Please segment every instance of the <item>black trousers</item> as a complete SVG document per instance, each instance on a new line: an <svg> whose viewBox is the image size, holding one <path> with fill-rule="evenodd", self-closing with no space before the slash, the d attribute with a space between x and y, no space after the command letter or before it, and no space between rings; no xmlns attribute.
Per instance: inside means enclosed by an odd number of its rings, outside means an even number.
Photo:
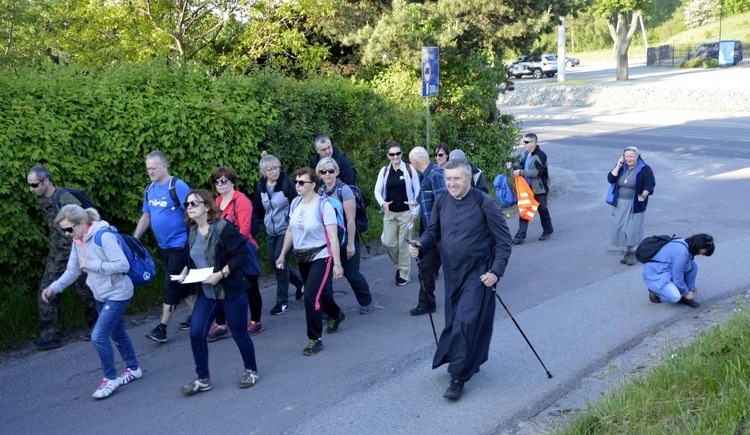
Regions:
<svg viewBox="0 0 750 435"><path fill-rule="evenodd" d="M436 308L435 289L435 277L441 265L440 247L439 242L434 249L424 253L420 253L419 272L419 276L421 280L418 301L418 306L432 308ZM421 287L423 283L424 288Z"/></svg>
<svg viewBox="0 0 750 435"><path fill-rule="evenodd" d="M543 232L550 234L554 232L549 211L547 204L547 193L544 194L535 194L535 198L539 203L537 213L541 221ZM525 239L529 222L526 220L519 217L519 228L514 238Z"/></svg>

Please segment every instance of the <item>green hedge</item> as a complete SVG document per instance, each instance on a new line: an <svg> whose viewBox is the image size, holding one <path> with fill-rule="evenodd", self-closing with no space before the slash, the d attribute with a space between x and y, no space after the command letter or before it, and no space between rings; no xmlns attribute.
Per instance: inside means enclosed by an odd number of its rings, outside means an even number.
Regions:
<svg viewBox="0 0 750 435"><path fill-rule="evenodd" d="M249 77L212 77L205 68L194 66L171 68L157 62L144 65L121 65L93 73L73 68L56 67L46 70L0 70L0 170L7 175L0 180L1 220L0 268L6 272L0 278L0 347L31 337L37 330L36 296L49 244L36 198L30 193L25 179L28 169L39 163L49 167L58 186L82 187L100 207L102 216L125 232L132 232L140 214L144 186L149 182L145 167L145 155L152 150L162 150L170 159L170 172L198 187L211 187L209 177L217 165L233 166L239 176L238 187L249 194L259 175L257 165L262 149L279 157L286 172L308 164L316 134L326 134L355 162L359 186L371 198L377 171L387 162L384 155L386 141L399 140L406 150L424 143L424 106L419 106L418 78L403 71L381 77L381 83L356 82L340 78L313 78L301 82L270 71ZM436 144L444 130L448 139L468 144L467 154L480 165L498 158L498 149L504 156L515 138L508 128L499 124L469 126L474 119L437 116L431 135ZM63 327L81 326L84 318L72 292L65 293L61 312ZM137 288L131 312L161 303L161 285ZM374 207L370 207L371 229L367 235L377 237L382 226ZM395 86L413 90L415 96L393 98ZM155 254L155 243L149 231L145 242Z"/></svg>

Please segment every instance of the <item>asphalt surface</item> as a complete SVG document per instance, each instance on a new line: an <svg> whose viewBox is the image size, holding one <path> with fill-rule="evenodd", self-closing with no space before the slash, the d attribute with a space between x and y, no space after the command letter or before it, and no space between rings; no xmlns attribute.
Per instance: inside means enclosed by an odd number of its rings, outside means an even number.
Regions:
<svg viewBox="0 0 750 435"><path fill-rule="evenodd" d="M550 159L553 193L550 206L555 232L549 241L536 241L542 229L532 221L527 244L514 247L508 270L499 285L499 294L553 376L550 380L509 316L498 303L490 359L466 386L464 397L454 404L441 397L450 379L445 369L430 370L435 345L428 316L412 317L407 311L416 305L418 285L414 269L411 284L397 288L391 263L383 254L362 262L374 296L374 313L362 316L347 284L336 284L336 299L349 316L336 334L324 335L324 350L315 357L302 356L306 341L302 303L292 301L290 311L277 317L266 314L273 305L274 287L263 288L266 332L254 337L261 381L249 391L237 388L242 369L238 352L231 339L209 344L213 390L184 398L178 388L193 376L193 366L188 333L169 328L169 342L161 346L143 337L155 324L135 322L129 328L145 377L120 388L109 398L98 402L90 397L102 375L99 362L91 343L74 341L59 349L41 353L23 352L4 358L0 370L0 404L3 433L284 433L438 433L465 434L509 432L581 386L582 380L654 334L745 292L750 286L746 268L750 205L747 200L750 161L743 151L750 126L750 113L712 115L695 113L516 107L503 109L517 114L526 131L536 131ZM699 298L704 306L696 311L683 305L649 304L638 268L619 264L620 252L608 244L612 210L604 202L607 174L625 143L637 144L656 173L657 187L647 212L646 233L713 233L717 242L716 253L711 258L700 257ZM699 138L681 136L681 128L699 123L704 134ZM443 325L442 302L434 318L438 329ZM515 214L508 221L512 232L518 227ZM174 320L182 320L187 313L183 307ZM441 278L438 282L438 301L443 296ZM710 152L719 143L727 148Z"/></svg>

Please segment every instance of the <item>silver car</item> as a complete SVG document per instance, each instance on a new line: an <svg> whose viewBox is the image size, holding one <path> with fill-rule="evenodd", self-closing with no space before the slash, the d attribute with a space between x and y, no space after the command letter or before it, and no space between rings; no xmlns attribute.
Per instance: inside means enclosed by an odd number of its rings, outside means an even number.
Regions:
<svg viewBox="0 0 750 435"><path fill-rule="evenodd" d="M545 76L552 77L558 72L557 61L557 57L552 54L542 54L541 56L537 55L524 55L517 58L507 66L510 75L516 78L519 78L525 75L530 75L535 78L539 79Z"/></svg>

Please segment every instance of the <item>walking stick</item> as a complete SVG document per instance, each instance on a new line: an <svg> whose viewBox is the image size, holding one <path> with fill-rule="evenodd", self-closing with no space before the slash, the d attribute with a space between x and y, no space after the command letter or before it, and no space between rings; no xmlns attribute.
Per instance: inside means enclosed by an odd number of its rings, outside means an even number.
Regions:
<svg viewBox="0 0 750 435"><path fill-rule="evenodd" d="M420 267L420 261L419 256L415 257L418 268L418 278L420 282L421 290L423 292L426 294L426 290L422 276L422 272ZM432 328L435 341L437 347L438 345L438 340L437 336L431 308L427 305L427 310ZM406 242L411 246L421 251L420 247L413 244L411 240L407 239Z"/></svg>
<svg viewBox="0 0 750 435"><path fill-rule="evenodd" d="M542 366L546 372L548 378L553 378L553 376L547 368L528 339L518 323L513 316L496 291L494 285L491 289L505 310L516 326L523 337Z"/></svg>

